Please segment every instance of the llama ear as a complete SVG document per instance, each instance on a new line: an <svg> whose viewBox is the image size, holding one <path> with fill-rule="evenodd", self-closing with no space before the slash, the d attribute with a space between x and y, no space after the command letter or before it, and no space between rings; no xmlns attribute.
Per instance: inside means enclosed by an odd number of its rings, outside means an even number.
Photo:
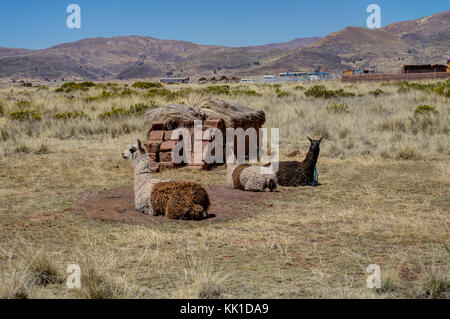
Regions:
<svg viewBox="0 0 450 319"><path fill-rule="evenodd" d="M319 143L322 141L323 137L322 136L319 140Z"/></svg>
<svg viewBox="0 0 450 319"><path fill-rule="evenodd" d="M138 138L137 140L137 147L139 151L143 151L142 143Z"/></svg>
<svg viewBox="0 0 450 319"><path fill-rule="evenodd" d="M312 143L312 139L308 136L307 135L308 140Z"/></svg>

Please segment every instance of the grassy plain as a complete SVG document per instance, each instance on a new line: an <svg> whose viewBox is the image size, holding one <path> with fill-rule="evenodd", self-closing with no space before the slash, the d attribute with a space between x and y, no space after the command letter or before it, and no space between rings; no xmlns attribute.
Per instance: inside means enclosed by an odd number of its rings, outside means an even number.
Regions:
<svg viewBox="0 0 450 319"><path fill-rule="evenodd" d="M185 86L169 86L165 88L138 88L121 83L56 92L54 88L0 88L0 298L261 298L449 298L450 154L450 105L448 96L435 90L398 85L368 84L348 84L332 81L323 83L326 88L352 94L336 94L323 98L312 87L318 83L273 85ZM137 138L145 139L146 131L143 110L176 101L196 101L208 95L265 110L267 119L265 127L280 127L282 160L285 153L294 149L301 150L295 159L302 160L308 148L307 134L314 139L324 135L318 165L321 186L317 187L281 188L280 196L269 200L251 217L219 223L165 223L158 225L135 225L89 219L81 215L74 207L83 194L132 184L132 164L121 159L121 152ZM159 173L157 178L190 179L208 185L225 186L225 167L205 172L175 170ZM66 286L66 266L73 263L80 265L82 270L82 289L69 290ZM381 267L382 287L373 291L366 286L368 264L377 264ZM421 105L431 105L437 112L413 113Z"/></svg>

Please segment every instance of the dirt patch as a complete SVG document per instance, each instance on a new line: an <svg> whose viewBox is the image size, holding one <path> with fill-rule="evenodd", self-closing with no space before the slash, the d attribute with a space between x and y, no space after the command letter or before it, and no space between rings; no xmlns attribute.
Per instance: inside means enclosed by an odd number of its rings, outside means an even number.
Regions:
<svg viewBox="0 0 450 319"><path fill-rule="evenodd" d="M90 218L112 221L143 224L154 223L175 222L186 223L186 221L171 220L162 216L148 216L137 211L134 207L134 195L132 187L122 187L103 191L92 194L85 194L76 207L86 216ZM246 192L241 190L225 188L225 187L212 186L206 188L211 200L211 205L209 211L212 217L199 221L195 221L195 223L214 222L221 222L237 218L247 218L259 210L265 205L269 207L273 205L269 204L264 204L262 200L274 198L280 196L281 192Z"/></svg>
<svg viewBox="0 0 450 319"><path fill-rule="evenodd" d="M29 221L33 223L43 222L44 221L53 220L57 217L62 216L62 213L57 213L53 215L43 216L33 217L29 218Z"/></svg>

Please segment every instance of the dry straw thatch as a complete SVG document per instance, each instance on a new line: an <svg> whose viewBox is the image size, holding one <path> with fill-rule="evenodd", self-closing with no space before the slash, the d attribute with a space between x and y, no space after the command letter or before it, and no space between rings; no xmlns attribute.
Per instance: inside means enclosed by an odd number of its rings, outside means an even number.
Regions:
<svg viewBox="0 0 450 319"><path fill-rule="evenodd" d="M265 111L252 109L248 107L225 101L216 99L207 99L199 101L185 101L179 104L171 104L164 107L149 110L146 114L147 126L151 130L151 123L155 121L167 121L168 129L173 129L180 126L180 122L184 120L201 120L222 118L227 127L243 127L250 123L257 123L261 126L265 121Z"/></svg>

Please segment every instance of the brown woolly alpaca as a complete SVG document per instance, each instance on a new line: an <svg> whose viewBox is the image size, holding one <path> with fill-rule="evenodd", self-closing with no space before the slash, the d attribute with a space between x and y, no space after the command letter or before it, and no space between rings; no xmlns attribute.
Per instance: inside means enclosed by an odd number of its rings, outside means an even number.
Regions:
<svg viewBox="0 0 450 319"><path fill-rule="evenodd" d="M207 212L210 205L209 195L201 185L192 182L164 181L154 179L151 170L149 155L139 139L137 144L129 148L122 153L123 158L132 160L134 168L134 182L135 204L136 209L143 213L151 215L164 215L169 218L188 219L192 219L197 220L208 216Z"/></svg>
<svg viewBox="0 0 450 319"><path fill-rule="evenodd" d="M182 181L176 182L171 181L167 182L160 182L153 187L151 194L151 202L155 215L164 215L169 218L174 219L192 219L196 220L201 219L206 216L210 203L208 194L202 186L196 183L187 181Z"/></svg>
<svg viewBox="0 0 450 319"><path fill-rule="evenodd" d="M305 158L302 162L295 161L291 161L279 162L279 168L276 174L279 184L283 186L312 186L314 179L314 168L316 165L320 150L320 142L322 141L322 137L318 140L313 140L307 137L311 144L308 153Z"/></svg>

